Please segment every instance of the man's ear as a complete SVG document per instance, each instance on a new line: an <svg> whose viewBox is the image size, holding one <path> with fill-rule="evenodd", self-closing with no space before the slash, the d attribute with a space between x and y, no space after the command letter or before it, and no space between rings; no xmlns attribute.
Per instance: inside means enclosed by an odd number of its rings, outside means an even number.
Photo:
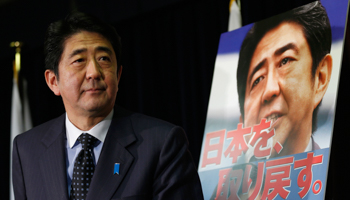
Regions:
<svg viewBox="0 0 350 200"><path fill-rule="evenodd" d="M240 115L239 122L239 123L243 123L242 115Z"/></svg>
<svg viewBox="0 0 350 200"><path fill-rule="evenodd" d="M314 109L318 106L321 101L322 100L325 93L329 84L330 78L331 78L332 68L332 56L329 54L327 54L321 61L316 71L315 78L315 94L314 105Z"/></svg>
<svg viewBox="0 0 350 200"><path fill-rule="evenodd" d="M60 92L58 85L58 82L56 74L55 75L54 71L50 70L46 70L45 73L45 79L48 86L54 93L55 95L59 96L61 95Z"/></svg>

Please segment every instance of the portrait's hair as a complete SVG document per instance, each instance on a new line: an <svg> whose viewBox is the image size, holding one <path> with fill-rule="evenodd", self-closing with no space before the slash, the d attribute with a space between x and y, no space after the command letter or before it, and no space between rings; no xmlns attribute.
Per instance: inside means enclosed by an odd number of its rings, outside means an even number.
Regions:
<svg viewBox="0 0 350 200"><path fill-rule="evenodd" d="M239 99L240 112L244 121L244 106L246 86L247 77L250 64L252 57L257 46L260 41L265 35L268 32L284 22L288 22L295 23L301 26L303 31L303 34L308 44L312 57L312 78L314 78L317 68L321 60L330 52L332 39L330 23L325 9L318 0L316 1L294 9L290 11L256 23L253 26L248 32L241 46L239 57L237 72L237 88ZM317 129L317 113L321 103L314 109L312 123L312 133Z"/></svg>
<svg viewBox="0 0 350 200"><path fill-rule="evenodd" d="M110 42L113 48L116 55L117 63L117 67L120 71L121 59L121 41L120 37L116 31L115 28L110 25L91 15L79 12L75 12L68 15L65 19L54 22L50 24L47 30L44 44L45 64L45 68L53 71L58 79L58 67L60 59L64 49L65 41L73 35L82 31L86 31L100 34Z"/></svg>

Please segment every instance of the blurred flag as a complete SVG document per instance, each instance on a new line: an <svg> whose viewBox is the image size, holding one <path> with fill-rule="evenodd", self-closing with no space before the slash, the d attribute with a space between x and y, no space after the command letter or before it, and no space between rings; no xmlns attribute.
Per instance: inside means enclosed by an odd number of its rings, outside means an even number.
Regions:
<svg viewBox="0 0 350 200"><path fill-rule="evenodd" d="M10 200L14 200L13 188L12 183L12 153L13 139L19 134L32 128L32 123L30 115L29 103L28 101L26 89L26 82L23 78L23 103L21 102L18 85L16 80L14 77L13 81L12 98L11 119L11 145L10 153L11 151L10 164L10 173L11 177L10 182Z"/></svg>
<svg viewBox="0 0 350 200"><path fill-rule="evenodd" d="M240 9L240 0L230 0L230 11L229 22L228 31L231 31L241 27L242 25L242 19Z"/></svg>
<svg viewBox="0 0 350 200"><path fill-rule="evenodd" d="M28 99L27 94L27 83L25 79L22 80L22 82L18 80L18 76L20 67L20 57L19 50L16 54L16 60L14 64L14 74L13 83L12 96L11 119L11 129L10 160L10 200L14 200L14 197L12 181L12 155L13 139L19 134L32 128L32 123L31 119ZM23 86L21 87L23 93L21 101L19 86Z"/></svg>
<svg viewBox="0 0 350 200"><path fill-rule="evenodd" d="M13 83L12 101L11 118L11 141L13 141L14 137L21 133L28 130L32 128L32 124L30 114L30 112L29 105L26 88L27 90L27 84L24 78L23 81L23 103L21 102L18 85L16 80L14 78Z"/></svg>

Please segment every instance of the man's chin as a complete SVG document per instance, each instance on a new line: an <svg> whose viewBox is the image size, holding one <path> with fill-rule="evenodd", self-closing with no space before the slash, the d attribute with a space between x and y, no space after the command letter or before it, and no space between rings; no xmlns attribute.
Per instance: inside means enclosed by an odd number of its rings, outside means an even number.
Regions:
<svg viewBox="0 0 350 200"><path fill-rule="evenodd" d="M107 116L108 114L112 108L109 108L112 106L108 106L104 104L102 104L102 105L98 103L93 103L89 104L85 106L85 110L92 116L93 116L106 113L106 111L107 113L108 111Z"/></svg>

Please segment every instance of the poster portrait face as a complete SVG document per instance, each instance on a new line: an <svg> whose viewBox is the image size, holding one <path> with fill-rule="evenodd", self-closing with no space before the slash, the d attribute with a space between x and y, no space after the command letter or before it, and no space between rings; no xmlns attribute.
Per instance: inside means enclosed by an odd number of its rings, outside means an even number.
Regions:
<svg viewBox="0 0 350 200"><path fill-rule="evenodd" d="M273 138L273 146L277 141L284 147L284 151L280 154L291 154L304 152L309 143L312 132L312 122L313 112L322 99L324 94L323 89L327 88L328 83L331 71L331 59L329 55L325 63L321 62L325 69L322 69L322 77L312 74L312 68L313 60L309 46L303 32L302 26L293 22L283 22L268 32L262 37L253 54L249 67L246 85L244 107L244 118L243 120L245 127L252 127L260 122L264 118L271 122L271 129L275 129L275 135Z"/></svg>
<svg viewBox="0 0 350 200"><path fill-rule="evenodd" d="M230 198L234 195L242 199L305 199L323 199L326 180L330 146L333 130L338 84L344 44L344 33L347 16L348 1L342 0L336 3L327 0L313 2L278 15L242 27L233 31L221 34L213 78L200 161L198 169L202 184L205 199ZM300 165L308 159L319 160L310 166L307 179L305 175L306 168ZM308 179L310 184L302 188L298 181ZM256 180L257 184L246 187L247 180ZM284 184L276 182L277 175ZM256 171L248 166L256 165ZM283 190L288 192L284 194L277 192Z"/></svg>
<svg viewBox="0 0 350 200"><path fill-rule="evenodd" d="M280 156L294 154L319 149L318 144L313 141L312 134L317 128L317 117L320 104L328 87L332 71L332 58L330 54L332 35L328 15L321 3L317 1L255 24L246 35L240 50L237 72L237 87L239 98L241 120L245 127L252 127L260 123L261 119L266 119L271 125L270 130L275 131L272 140L269 140L269 147L279 146L277 152L272 149L270 158L280 154ZM249 140L253 136L247 136Z"/></svg>

